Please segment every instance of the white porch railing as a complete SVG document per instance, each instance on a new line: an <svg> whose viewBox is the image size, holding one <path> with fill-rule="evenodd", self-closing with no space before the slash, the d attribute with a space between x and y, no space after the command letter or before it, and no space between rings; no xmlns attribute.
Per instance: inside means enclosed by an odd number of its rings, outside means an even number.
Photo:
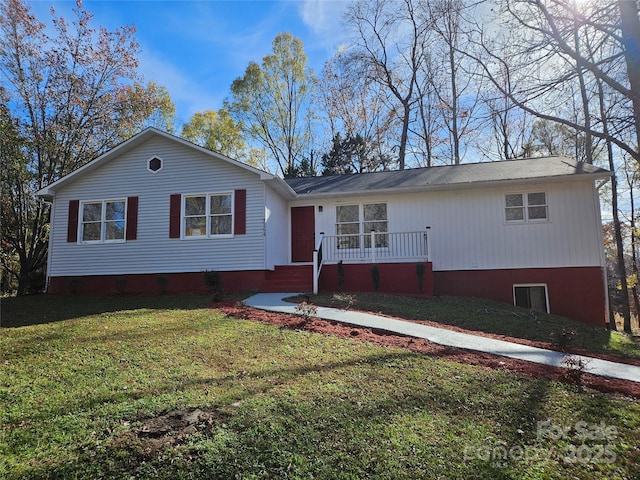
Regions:
<svg viewBox="0 0 640 480"><path fill-rule="evenodd" d="M321 234L315 249L313 257L313 283L314 293L318 293L318 280L323 263L337 263L341 261L346 263L375 262L386 262L394 260L405 260L412 259L424 261L430 261L430 249L429 226L425 231L403 232L371 232L366 234L350 235L327 235Z"/></svg>

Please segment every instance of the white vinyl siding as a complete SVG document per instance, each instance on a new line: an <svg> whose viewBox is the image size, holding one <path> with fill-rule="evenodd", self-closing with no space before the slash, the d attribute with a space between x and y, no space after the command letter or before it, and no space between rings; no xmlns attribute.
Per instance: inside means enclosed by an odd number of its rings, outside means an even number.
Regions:
<svg viewBox="0 0 640 480"><path fill-rule="evenodd" d="M69 182L56 193L52 214L56 228L53 233L49 276L66 276L196 272L209 271L264 270L265 242L264 232L265 200L265 186L256 174L163 137L152 138L96 169ZM246 234L228 236L211 241L187 241L169 238L170 198L171 194L223 193L246 189ZM126 198L133 195L139 197L137 231L137 240L132 242L76 244L66 242L66 230L70 200L90 201L97 199ZM156 156L162 159L162 169L153 174L148 171L148 160Z"/></svg>
<svg viewBox="0 0 640 480"><path fill-rule="evenodd" d="M498 269L585 266L602 266L601 252L602 248L598 206L594 199L594 187L591 180L571 180L560 182L538 183L534 190L527 183L498 188L494 187L436 191L421 193L355 196L343 204L387 203L388 232L428 231L430 241L430 254L434 270ZM549 220L540 222L512 224L505 222L505 195L514 192L539 192L545 192ZM317 236L321 232L335 234L337 202L329 199L316 200L323 208L323 212L317 214Z"/></svg>
<svg viewBox="0 0 640 480"><path fill-rule="evenodd" d="M266 244L266 249L265 268L272 269L277 265L282 265L287 264L290 260L290 241L291 237L289 217L289 209L285 200L271 188L267 187L265 190L265 220L263 228Z"/></svg>

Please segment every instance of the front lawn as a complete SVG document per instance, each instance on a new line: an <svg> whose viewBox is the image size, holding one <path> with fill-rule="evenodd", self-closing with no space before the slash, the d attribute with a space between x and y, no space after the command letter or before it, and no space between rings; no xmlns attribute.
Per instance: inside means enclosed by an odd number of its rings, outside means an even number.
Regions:
<svg viewBox="0 0 640 480"><path fill-rule="evenodd" d="M579 390L570 385L423 356L400 349L225 317L220 311L208 308L207 297L154 297L70 298L44 296L2 300L2 325L31 323L35 325L0 329L0 478L15 479L40 478L305 478L347 479L374 478L518 479L527 478L631 479L640 477L640 405L636 400Z"/></svg>

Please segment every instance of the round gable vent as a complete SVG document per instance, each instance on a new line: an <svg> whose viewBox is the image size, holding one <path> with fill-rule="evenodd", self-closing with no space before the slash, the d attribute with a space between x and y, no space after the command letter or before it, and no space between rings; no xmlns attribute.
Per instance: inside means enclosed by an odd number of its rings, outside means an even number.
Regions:
<svg viewBox="0 0 640 480"><path fill-rule="evenodd" d="M152 157L148 162L148 170L154 173L156 173L161 170L163 166L163 160L157 157Z"/></svg>

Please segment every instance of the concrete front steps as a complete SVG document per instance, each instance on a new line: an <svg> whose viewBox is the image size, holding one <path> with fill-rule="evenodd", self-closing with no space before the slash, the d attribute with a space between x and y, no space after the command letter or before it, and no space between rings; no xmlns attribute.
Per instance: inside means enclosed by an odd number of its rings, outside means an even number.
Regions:
<svg viewBox="0 0 640 480"><path fill-rule="evenodd" d="M311 292L313 289L313 265L279 265L272 271L267 272L261 291L267 293L290 292Z"/></svg>

